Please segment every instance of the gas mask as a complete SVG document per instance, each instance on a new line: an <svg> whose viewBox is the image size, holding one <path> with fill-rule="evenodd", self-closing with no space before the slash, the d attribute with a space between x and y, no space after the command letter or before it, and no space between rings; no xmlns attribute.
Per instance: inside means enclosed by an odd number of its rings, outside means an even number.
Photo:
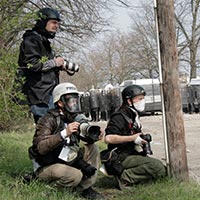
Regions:
<svg viewBox="0 0 200 200"><path fill-rule="evenodd" d="M61 99L64 104L64 106L65 110L71 113L79 113L81 111L80 104L80 100L78 94L65 94L67 95L63 95Z"/></svg>

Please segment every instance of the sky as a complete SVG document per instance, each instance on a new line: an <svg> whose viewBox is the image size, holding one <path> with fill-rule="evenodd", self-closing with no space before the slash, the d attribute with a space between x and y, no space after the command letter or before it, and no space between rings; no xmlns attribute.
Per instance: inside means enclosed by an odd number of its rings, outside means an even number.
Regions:
<svg viewBox="0 0 200 200"><path fill-rule="evenodd" d="M131 29L132 19L131 20L130 14L134 12L142 10L141 9L141 2L146 1L148 0L130 0L131 4L129 8L125 7L121 7L117 6L112 8L113 12L114 13L107 13L107 14L106 18L112 20L110 24L112 25L112 29L111 27L108 29L113 30L119 30L122 34L122 32L127 33L132 30ZM105 39L106 35L109 32L104 32L97 35L96 36L96 37L90 40L90 45L86 47L88 48L91 49L95 48L94 49L99 45L97 44L100 43Z"/></svg>
<svg viewBox="0 0 200 200"><path fill-rule="evenodd" d="M119 7L115 7L114 10L114 15L113 22L117 28L118 28L123 31L127 32L130 28L131 24L131 19L129 15L134 12L138 10L141 4L140 5L141 1L142 0L132 0L131 3L131 7L129 8Z"/></svg>
<svg viewBox="0 0 200 200"><path fill-rule="evenodd" d="M127 31L130 29L131 21L131 19L129 15L129 9L123 8L115 8L114 11L115 9L114 15L113 22L117 28L119 28L121 30L126 32Z"/></svg>

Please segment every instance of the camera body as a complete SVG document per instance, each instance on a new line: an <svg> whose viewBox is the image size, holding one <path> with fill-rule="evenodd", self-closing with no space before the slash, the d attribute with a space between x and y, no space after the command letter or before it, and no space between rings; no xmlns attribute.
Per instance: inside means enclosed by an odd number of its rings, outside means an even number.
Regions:
<svg viewBox="0 0 200 200"><path fill-rule="evenodd" d="M143 145L143 151L147 154L152 155L153 153L151 149L150 143L152 140L152 136L149 134L141 134L140 137L146 141L147 141L147 143Z"/></svg>

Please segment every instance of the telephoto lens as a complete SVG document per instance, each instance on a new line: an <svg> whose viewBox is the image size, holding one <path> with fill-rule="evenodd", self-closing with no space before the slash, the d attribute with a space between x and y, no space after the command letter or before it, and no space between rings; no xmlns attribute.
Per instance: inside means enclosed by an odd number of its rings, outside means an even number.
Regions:
<svg viewBox="0 0 200 200"><path fill-rule="evenodd" d="M70 62L66 60L64 62L64 67L67 72L68 70L74 72L78 72L79 71L79 67L78 64Z"/></svg>
<svg viewBox="0 0 200 200"><path fill-rule="evenodd" d="M101 134L100 127L95 125L90 125L87 123L82 123L80 126L80 130L81 134L88 143L93 143L99 140L99 135Z"/></svg>

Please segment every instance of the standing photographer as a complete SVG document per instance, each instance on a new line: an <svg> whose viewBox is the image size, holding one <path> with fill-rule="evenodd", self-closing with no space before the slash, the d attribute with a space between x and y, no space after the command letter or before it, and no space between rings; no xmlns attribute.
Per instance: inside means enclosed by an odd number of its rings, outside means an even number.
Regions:
<svg viewBox="0 0 200 200"><path fill-rule="evenodd" d="M105 163L105 168L107 164L110 164L109 168L106 169L109 170L110 174L115 175L119 185L119 189L123 189L123 186L127 186L135 184L142 183L154 180L166 176L166 170L164 166L161 161L154 158L148 156L147 154L152 154L150 147L151 138L149 134L145 135L142 132L141 128L142 128L139 117L138 113L144 111L145 107L145 92L143 88L137 85L130 85L125 88L122 92L122 98L123 102L121 106L118 111L112 114L106 129L105 141L108 145L108 152L116 153L115 159L115 163L113 166L112 163Z"/></svg>
<svg viewBox="0 0 200 200"><path fill-rule="evenodd" d="M59 28L60 19L60 15L57 10L50 8L43 8L38 11L38 17L35 25L32 30L28 30L24 33L22 42L20 46L20 52L18 60L19 69L18 70L18 74L25 78L25 82L23 86L22 91L26 96L32 113L34 118L35 123L37 123L39 118L43 116L49 110L54 107L53 106L52 92L54 88L59 82L59 70L64 70L67 64L63 58L59 56L57 58L51 47L51 44L49 40L54 38Z"/></svg>
<svg viewBox="0 0 200 200"><path fill-rule="evenodd" d="M33 163L34 171L36 176L39 180L43 180L55 183L56 186L61 187L71 187L75 188L80 192L82 196L88 199L104 199L102 195L95 191L92 187L95 183L97 179L97 171L99 163L99 152L95 142L102 139L103 133L99 126L91 125L89 124L87 119L83 114L79 114L80 110L79 94L75 85L68 83L64 83L57 85L53 91L53 100L56 108L51 110L38 121L35 134L33 138L33 144L29 149L29 155ZM79 148L79 143L82 139L85 143L84 148Z"/></svg>

